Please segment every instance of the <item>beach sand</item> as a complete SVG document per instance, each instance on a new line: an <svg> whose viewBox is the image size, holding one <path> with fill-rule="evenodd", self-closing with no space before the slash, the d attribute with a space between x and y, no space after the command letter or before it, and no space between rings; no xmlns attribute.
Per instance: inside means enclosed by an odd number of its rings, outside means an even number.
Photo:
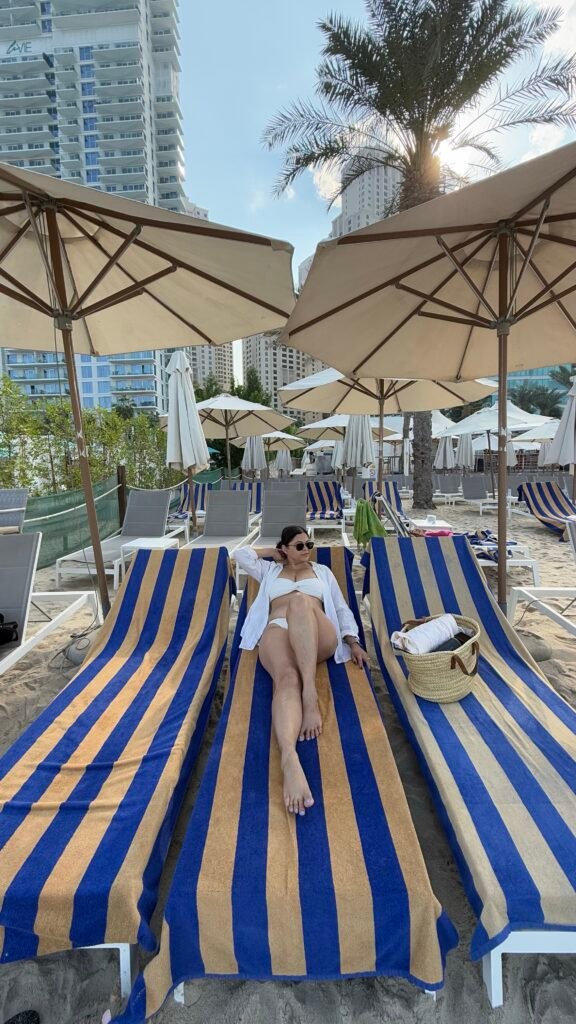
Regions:
<svg viewBox="0 0 576 1024"><path fill-rule="evenodd" d="M460 933L459 947L449 954L445 987L435 1000L403 980L385 978L323 983L195 981L186 985L184 1006L169 999L155 1019L155 1024L401 1024L570 1024L576 1021L576 957L525 955L504 958L505 1002L503 1008L491 1011L482 982L480 965L470 962L468 951L474 920L454 861L415 758L389 700L374 654L368 619L363 612L375 687L434 890ZM106 1008L120 1009L116 953L79 950L25 962L0 965L0 1024L22 1009L35 1008L43 1024L99 1024ZM50 660L72 631L88 627L91 614L83 613L66 629L54 635L3 678L0 687L0 749L2 753L74 675L77 669ZM516 617L519 631L556 690L576 708L576 645L570 635L543 615L520 604ZM513 515L507 536L529 545L531 556L539 560L543 586L576 586L576 566L568 544L559 544L549 532L532 520ZM226 673L224 669L204 742L167 859L156 921L160 922L163 905L221 710ZM459 529L496 528L496 515L486 513L482 518L464 506L455 509L439 506L437 513ZM531 584L531 573L517 568L510 573L510 585ZM37 587L54 589L53 569L38 572ZM66 583L69 589L86 589L86 579ZM491 587L496 588L496 569L487 571ZM355 569L359 588L362 571Z"/></svg>

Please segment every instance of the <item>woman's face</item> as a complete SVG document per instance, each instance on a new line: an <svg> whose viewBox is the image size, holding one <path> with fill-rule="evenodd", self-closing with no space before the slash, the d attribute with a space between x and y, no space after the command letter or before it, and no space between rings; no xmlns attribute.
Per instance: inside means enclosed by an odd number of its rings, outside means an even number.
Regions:
<svg viewBox="0 0 576 1024"><path fill-rule="evenodd" d="M298 534L290 541L288 545L284 545L283 549L286 553L288 559L292 564L297 565L304 564L308 562L310 558L310 552L306 545L309 540L308 534L304 532ZM302 550L298 550L297 544L303 544Z"/></svg>

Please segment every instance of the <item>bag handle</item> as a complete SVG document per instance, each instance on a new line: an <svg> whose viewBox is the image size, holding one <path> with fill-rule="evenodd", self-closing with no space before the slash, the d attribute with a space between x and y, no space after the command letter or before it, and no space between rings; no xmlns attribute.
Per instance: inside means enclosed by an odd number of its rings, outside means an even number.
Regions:
<svg viewBox="0 0 576 1024"><path fill-rule="evenodd" d="M472 676L476 675L478 670L479 650L479 645L477 641L474 641L471 649L475 657L475 662L471 670L467 670L459 655L453 654L451 658L451 662L450 666L451 670L455 669L457 665L465 676Z"/></svg>

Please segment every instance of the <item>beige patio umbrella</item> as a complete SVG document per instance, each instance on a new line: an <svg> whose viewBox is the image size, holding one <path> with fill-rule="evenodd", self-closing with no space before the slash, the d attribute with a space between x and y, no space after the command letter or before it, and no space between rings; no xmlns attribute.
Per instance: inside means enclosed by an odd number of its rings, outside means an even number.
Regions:
<svg viewBox="0 0 576 1024"><path fill-rule="evenodd" d="M479 380L451 383L423 379L357 378L347 377L335 369L327 368L314 374L291 383L279 390L279 397L283 407L309 411L322 411L342 414L365 415L379 415L379 427L384 425L384 414L427 411L464 405L487 397L495 391L497 386L493 380ZM383 476L383 432L379 437L378 486L382 490Z"/></svg>
<svg viewBox="0 0 576 1024"><path fill-rule="evenodd" d="M349 414L337 414L315 422L303 427L299 431L299 436L311 440L344 440L346 430L350 418ZM372 428L374 436L377 437L379 433L378 425L372 420ZM384 426L382 436L386 437L395 433L390 429Z"/></svg>
<svg viewBox="0 0 576 1024"><path fill-rule="evenodd" d="M285 342L327 361L349 377L424 377L448 381L470 380L493 373L499 373L499 549L498 572L500 604L506 606L506 372L573 360L576 343L576 142L565 147L352 233L320 244L303 290L283 337Z"/></svg>
<svg viewBox="0 0 576 1024"><path fill-rule="evenodd" d="M226 439L228 477L231 478L230 442L237 439L263 435L277 429L291 425L292 419L262 404L248 401L227 393L199 402L197 406L205 435L209 439Z"/></svg>
<svg viewBox="0 0 576 1024"><path fill-rule="evenodd" d="M109 604L77 385L74 352L98 355L201 344L217 345L250 334L283 326L292 307L291 247L286 243L163 210L41 174L0 164L0 346L53 351L60 346L64 351L78 448L80 469L103 609L106 615Z"/></svg>

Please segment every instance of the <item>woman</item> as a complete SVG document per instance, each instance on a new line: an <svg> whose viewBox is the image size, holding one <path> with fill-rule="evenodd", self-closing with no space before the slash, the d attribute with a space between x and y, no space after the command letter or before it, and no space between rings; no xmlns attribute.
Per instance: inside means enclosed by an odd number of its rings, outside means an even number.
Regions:
<svg viewBox="0 0 576 1024"><path fill-rule="evenodd" d="M356 621L343 597L336 579L329 568L309 561L313 545L306 530L299 526L286 526L275 549L240 548L233 554L239 567L261 584L259 593L247 615L241 634L241 648L250 650L259 645L259 659L273 680L272 720L281 755L286 808L293 813L304 814L314 801L296 750L296 740L312 740L320 735L322 727L316 689L316 665L333 656L340 663L351 659L359 666L369 659L359 643Z"/></svg>

